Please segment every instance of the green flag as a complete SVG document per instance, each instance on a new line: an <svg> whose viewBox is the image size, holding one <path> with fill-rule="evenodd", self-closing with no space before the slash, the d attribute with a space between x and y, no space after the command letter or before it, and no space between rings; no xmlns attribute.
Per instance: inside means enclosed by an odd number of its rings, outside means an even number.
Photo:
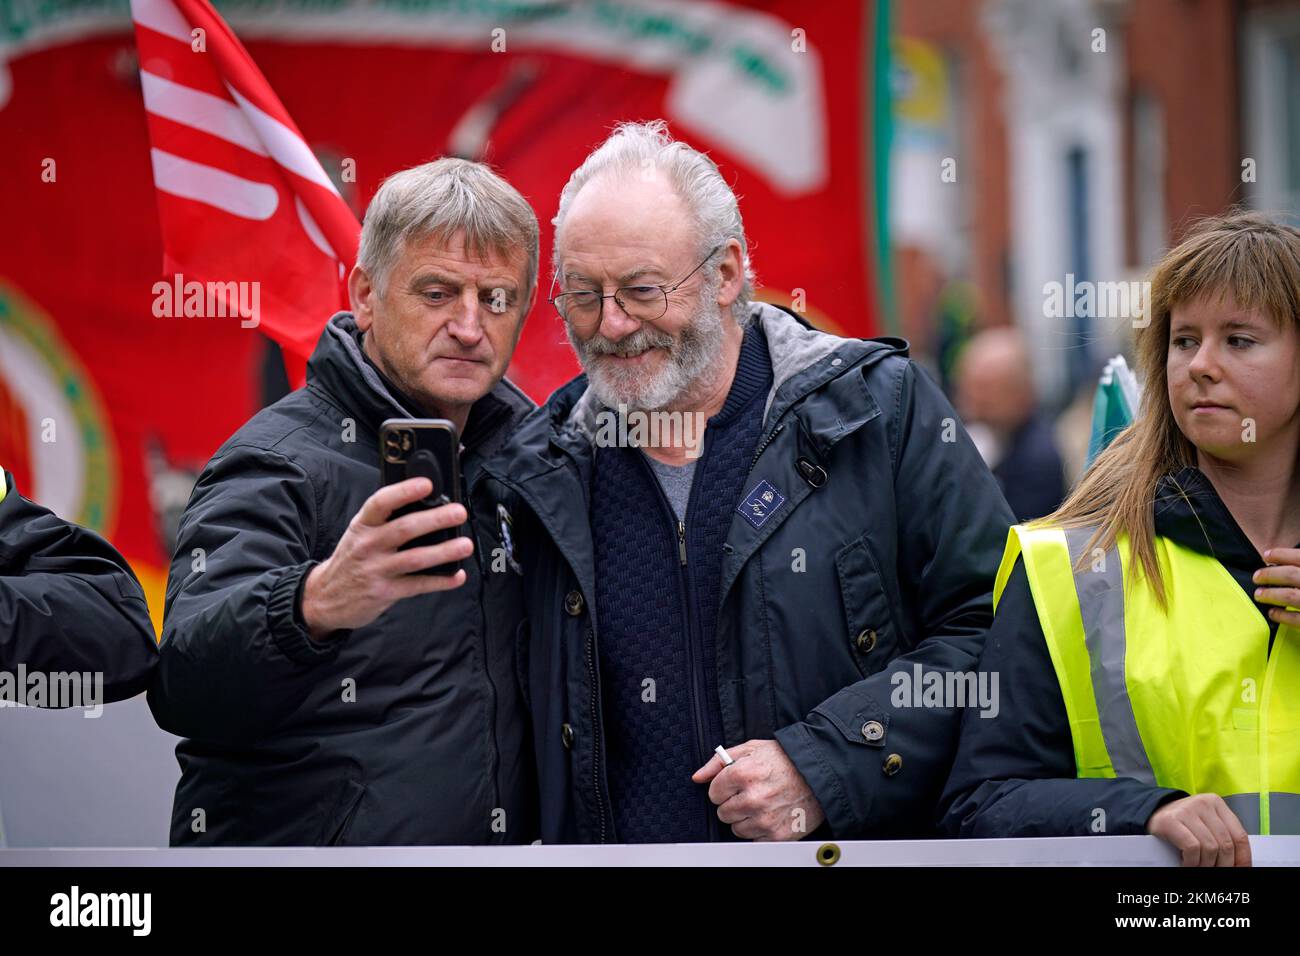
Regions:
<svg viewBox="0 0 1300 956"><path fill-rule="evenodd" d="M1108 446L1115 436L1133 421L1139 403L1140 389L1133 374L1122 356L1117 356L1108 362L1101 375L1094 400L1091 434L1087 459L1087 466L1091 464L1098 454Z"/></svg>

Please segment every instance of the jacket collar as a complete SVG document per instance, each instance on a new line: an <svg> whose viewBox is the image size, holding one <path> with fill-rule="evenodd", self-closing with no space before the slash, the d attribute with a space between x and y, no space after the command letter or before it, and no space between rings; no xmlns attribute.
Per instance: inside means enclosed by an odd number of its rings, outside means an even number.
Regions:
<svg viewBox="0 0 1300 956"><path fill-rule="evenodd" d="M857 366L869 357L877 358L887 354L907 355L908 345L904 340L895 338L863 339L847 338L817 330L793 313L766 303L753 303L749 319L760 328L766 341L772 372L772 381L765 404L764 421L770 425L800 399ZM595 439L597 415L603 406L588 386L585 375L579 375L554 393L547 402L545 419L561 444L570 444L574 436L564 440L565 432L572 430L589 442Z"/></svg>
<svg viewBox="0 0 1300 956"><path fill-rule="evenodd" d="M395 417L424 417L402 393L378 371L362 350L362 334L351 312L338 312L328 321L307 366L308 387L322 393L357 418L359 427L373 435L385 419ZM472 406L461 441L465 448L487 454L503 441L511 422L523 416L535 406L522 391L507 379L502 379L482 398Z"/></svg>
<svg viewBox="0 0 1300 956"><path fill-rule="evenodd" d="M1154 502L1155 533L1199 552L1213 557L1228 568L1256 570L1264 565L1264 560L1221 499L1209 478L1195 466L1189 466L1163 476L1158 484Z"/></svg>
<svg viewBox="0 0 1300 956"><path fill-rule="evenodd" d="M821 453L881 411L870 398L858 377L845 374L889 355L907 356L908 344L899 338L851 339L816 330L799 316L765 303L753 303L749 317L762 328L772 370L772 381L765 404L765 430L770 430L784 413L810 394L823 389L829 401L822 407L801 409L805 430ZM518 427L511 439L510 479L522 481L552 472L571 458L582 472L590 458L601 406L583 373L558 389Z"/></svg>
<svg viewBox="0 0 1300 956"><path fill-rule="evenodd" d="M523 497L564 555L586 593L595 593L590 526L585 505L599 405L583 374L561 387L516 429L502 454L487 465L487 470ZM774 380L766 398L765 429L770 433L784 414L794 406L800 420L799 435L808 437L819 454L881 413L859 374L845 374L889 355L907 356L907 343L897 339L865 340L847 339L814 330L795 315L765 304L754 304L751 315L763 331ZM723 593L761 536L756 532L747 535L744 548L731 555L731 564L724 570ZM800 482L782 521L810 490L806 482ZM761 537L766 538L779 522L768 523ZM815 392L818 400L801 401Z"/></svg>

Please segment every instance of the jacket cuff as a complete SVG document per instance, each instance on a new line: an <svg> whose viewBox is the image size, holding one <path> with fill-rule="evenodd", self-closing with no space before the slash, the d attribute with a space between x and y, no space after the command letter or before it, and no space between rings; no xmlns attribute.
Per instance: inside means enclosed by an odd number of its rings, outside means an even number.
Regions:
<svg viewBox="0 0 1300 956"><path fill-rule="evenodd" d="M271 641L287 658L305 664L332 658L339 652L340 638L346 635L346 631L333 632L327 641L314 641L302 621L299 609L300 596L308 573L320 562L310 561L303 564L286 569L271 588L267 603L267 626Z"/></svg>
<svg viewBox="0 0 1300 956"><path fill-rule="evenodd" d="M1146 834L1150 818L1160 807L1166 803L1189 796L1185 791L1169 788L1153 787L1148 795L1137 807L1133 815L1133 822L1137 825L1130 831L1134 834Z"/></svg>
<svg viewBox="0 0 1300 956"><path fill-rule="evenodd" d="M830 762L824 748L804 723L796 723L775 731L774 737L809 786L821 807L832 835L839 839L847 838L863 829L855 817L843 783Z"/></svg>

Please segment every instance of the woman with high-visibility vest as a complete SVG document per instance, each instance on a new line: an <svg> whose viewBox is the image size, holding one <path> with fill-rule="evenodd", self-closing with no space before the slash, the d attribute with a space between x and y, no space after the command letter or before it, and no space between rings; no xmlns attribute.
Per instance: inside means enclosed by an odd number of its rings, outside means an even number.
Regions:
<svg viewBox="0 0 1300 956"><path fill-rule="evenodd" d="M941 826L950 836L989 837L1151 833L1174 844L1186 865L1249 865L1249 834L1300 834L1300 544L1300 232L1254 213L1235 213L1203 221L1156 265L1135 347L1145 391L1137 417L1094 462L1062 506L1042 521L1012 527L994 590L996 613L979 669L999 678L997 707L966 713L956 760L941 803Z"/></svg>

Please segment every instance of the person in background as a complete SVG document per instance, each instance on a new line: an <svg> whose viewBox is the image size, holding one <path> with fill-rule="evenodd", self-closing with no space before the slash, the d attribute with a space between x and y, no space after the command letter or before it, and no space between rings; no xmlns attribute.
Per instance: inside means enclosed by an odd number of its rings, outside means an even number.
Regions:
<svg viewBox="0 0 1300 956"><path fill-rule="evenodd" d="M970 340L957 362L956 405L976 444L999 483L1018 521L1037 519L1053 511L1064 498L1066 487L1061 458L1056 446L1051 426L1039 410L1028 350L1020 332L1007 326L980 331Z"/></svg>
<svg viewBox="0 0 1300 956"><path fill-rule="evenodd" d="M103 703L131 698L145 690L158 658L157 643L143 591L126 560L100 535L65 520L18 493L10 473L3 470L0 488L0 669L13 674L21 667L29 674L63 672L102 674Z"/></svg>
<svg viewBox="0 0 1300 956"><path fill-rule="evenodd" d="M979 669L1001 674L1001 701L996 719L966 713L956 760L941 803L941 827L951 836L982 838L1150 833L1173 844L1185 865L1246 865L1252 860L1247 834L1300 834L1300 480L1300 233L1255 214L1238 213L1206 220L1158 264L1152 276L1148 326L1137 331L1138 367L1146 386L1138 417L1099 455L1062 507L1043 521L1013 527L995 587L997 609Z"/></svg>

